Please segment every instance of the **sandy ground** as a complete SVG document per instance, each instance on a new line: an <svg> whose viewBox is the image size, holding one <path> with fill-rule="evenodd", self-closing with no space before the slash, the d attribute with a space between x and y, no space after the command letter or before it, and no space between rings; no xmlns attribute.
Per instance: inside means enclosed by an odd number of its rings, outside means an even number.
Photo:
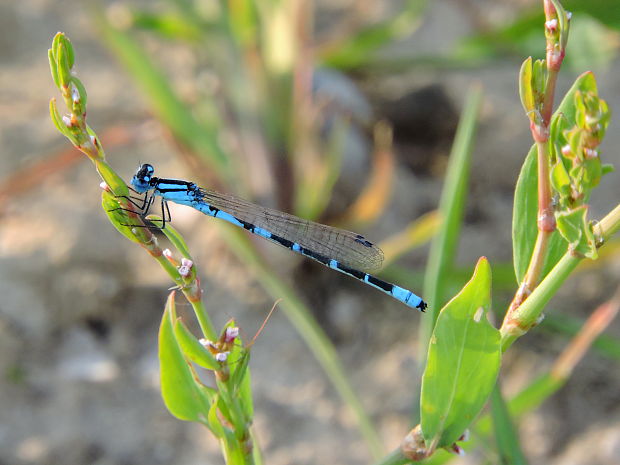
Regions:
<svg viewBox="0 0 620 465"><path fill-rule="evenodd" d="M22 193L4 199L0 235L0 464L112 465L222 463L217 443L203 427L177 421L166 412L158 391L157 326L170 282L145 254L122 238L109 224L99 208L99 180L87 160L78 161ZM150 161L170 175L187 177L170 146L129 80L96 39L96 32L80 2L41 0L0 3L0 171L3 179L69 146L53 127L47 109L49 98L58 95L49 74L46 52L56 31L66 31L77 50L78 71L89 92L89 123L101 133L112 127L128 128L138 135L107 149L111 164L129 178L139 162ZM276 313L253 351L252 366L256 411L256 430L269 464L369 464L368 454L353 421L308 350L282 313ZM298 276L312 275L315 285L327 286L321 322L334 339L352 382L377 424L388 450L396 447L408 428L412 393L420 374L416 367L417 314L404 312L399 304L356 283L313 266L296 270L301 261L268 245L260 244L276 266ZM484 253L494 264L511 260L510 225L513 186L530 139L516 91L517 61L466 71L416 71L384 79L374 87L374 100L392 98L438 82L455 108L460 108L465 88L476 80L484 86L486 98L473 165L470 196L458 263L469 268ZM620 374L617 363L590 352L563 389L519 424L524 446L532 462L559 465L620 463ZM174 209L175 226L186 233L204 276L206 299L218 326L234 315L248 335L254 334L272 303L240 265L221 246L213 227L192 211ZM436 206L441 187L440 172L416 172L403 168L396 179L393 203L377 238L402 228L405 222ZM503 378L505 390L512 394L548 368L567 341L537 332L521 340L507 358ZM620 275L617 262L574 278L552 303L553 309L583 318L611 294ZM452 3L437 2L417 35L414 47L432 49L440 36L444 47L467 31ZM620 192L617 174L606 177L592 200L593 216L599 217L617 203ZM597 73L600 91L614 109L620 108L620 67L618 63ZM606 159L619 165L620 127L616 117L605 144ZM482 455L472 454L457 463L481 463ZM560 87L566 90L575 73L566 72ZM411 257L411 263L423 264L425 250ZM620 326L616 322L608 332L620 336Z"/></svg>

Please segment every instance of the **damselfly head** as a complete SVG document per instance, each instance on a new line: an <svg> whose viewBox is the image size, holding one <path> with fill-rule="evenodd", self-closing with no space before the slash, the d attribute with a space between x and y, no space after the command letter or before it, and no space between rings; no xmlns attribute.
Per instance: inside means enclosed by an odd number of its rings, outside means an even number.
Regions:
<svg viewBox="0 0 620 465"><path fill-rule="evenodd" d="M131 185L136 191L140 193L145 192L150 189L150 183L154 170L153 166L149 164L142 164L138 169L136 173L133 177L131 181Z"/></svg>

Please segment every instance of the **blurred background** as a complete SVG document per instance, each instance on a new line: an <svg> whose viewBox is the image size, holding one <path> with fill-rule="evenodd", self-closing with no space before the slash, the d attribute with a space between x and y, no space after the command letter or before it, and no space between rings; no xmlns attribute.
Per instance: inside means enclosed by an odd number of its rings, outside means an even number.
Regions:
<svg viewBox="0 0 620 465"><path fill-rule="evenodd" d="M542 2L477 0L367 2L362 0L225 2L204 0L98 2L24 0L0 3L0 200L0 464L164 464L223 463L217 442L203 427L178 421L165 410L158 389L157 330L170 281L149 256L117 234L100 209L100 181L88 160L55 130L47 112L50 98L59 96L50 75L46 52L56 31L64 31L75 45L77 73L89 92L88 122L101 139L111 165L129 181L139 163L150 162L159 176L184 178L304 217L358 231L385 248L387 265L381 276L421 294L429 240L437 225L436 210L459 116L468 88L481 85L484 99L472 161L469 191L452 290L462 287L479 256L488 256L494 269L494 304L499 320L515 289L511 245L512 195L521 164L532 142L518 95L517 72L526 56L543 57ZM258 254L308 308L335 345L352 383L373 420L387 451L396 448L410 427L420 374L417 340L420 316L377 291L265 242L251 238ZM251 363L256 406L256 431L268 464L369 464L369 454L352 417L303 340L282 312L276 312L254 346ZM616 464L620 458L620 326L616 321L578 366L566 385L518 424L524 450L534 464ZM617 241L603 259L576 274L550 305L546 322L515 345L506 358L501 377L506 395L514 394L550 367L593 309L611 296L620 276ZM186 236L201 274L207 308L219 327L234 316L249 341L278 297L267 293L209 220L191 209L172 206L173 224ZM573 14L568 56L559 81L559 98L583 70L595 71L600 93L613 110L620 108L620 6L616 0L564 1ZM605 177L592 197L592 216L599 219L617 204L620 192L616 173ZM604 161L619 165L620 125L613 116L603 147ZM452 463L499 463L488 451L478 450Z"/></svg>

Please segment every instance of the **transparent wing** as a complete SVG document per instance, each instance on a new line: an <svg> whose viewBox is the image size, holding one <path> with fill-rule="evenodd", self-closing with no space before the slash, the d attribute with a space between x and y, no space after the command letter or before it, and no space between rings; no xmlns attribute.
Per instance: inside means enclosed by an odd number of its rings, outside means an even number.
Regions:
<svg viewBox="0 0 620 465"><path fill-rule="evenodd" d="M324 256L336 260L342 264L356 269L372 271L380 268L383 260L383 253L380 248L368 241L362 236L356 233L328 226L307 220L276 210L260 206L234 196L209 190L201 189L200 191L203 201L244 221L264 229L274 234Z"/></svg>

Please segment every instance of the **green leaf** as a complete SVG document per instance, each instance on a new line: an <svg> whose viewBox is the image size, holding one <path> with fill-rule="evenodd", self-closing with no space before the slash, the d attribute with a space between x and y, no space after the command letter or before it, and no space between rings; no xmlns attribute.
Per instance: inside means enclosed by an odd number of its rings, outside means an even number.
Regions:
<svg viewBox="0 0 620 465"><path fill-rule="evenodd" d="M557 30L559 34L560 44L561 49L565 50L568 39L568 35L570 27L569 18L567 12L559 1L560 0L551 0L552 5L555 9L555 14L551 16L557 16L558 22L558 26Z"/></svg>
<svg viewBox="0 0 620 465"><path fill-rule="evenodd" d="M598 256L597 249L595 240L587 218L588 208L585 204L570 211L556 214L557 228L558 230L570 245L570 249L595 260Z"/></svg>
<svg viewBox="0 0 620 465"><path fill-rule="evenodd" d="M601 171L601 176L614 172L615 170L614 166L611 164L602 164Z"/></svg>
<svg viewBox="0 0 620 465"><path fill-rule="evenodd" d="M249 366L250 354L249 348L244 347L241 338L237 337L228 357L228 366L230 370L229 378L223 389L232 396L238 399L243 410L231 419L241 425L245 422L251 421L253 417L253 403L251 385L251 379ZM229 327L236 326L235 320L230 320L225 327L223 332ZM225 393L223 392L223 398L225 398Z"/></svg>
<svg viewBox="0 0 620 465"><path fill-rule="evenodd" d="M544 60L539 59L534 61L533 67L532 78L533 79L532 84L534 95L535 102L538 104L542 103L542 96L546 90L547 76L547 69L546 64Z"/></svg>
<svg viewBox="0 0 620 465"><path fill-rule="evenodd" d="M73 68L75 61L75 55L71 41L63 34L61 34L60 39L63 47L65 51L67 63L69 68Z"/></svg>
<svg viewBox="0 0 620 465"><path fill-rule="evenodd" d="M486 315L491 305L491 268L486 258L482 257L478 262L472 278L465 286L442 310L437 320L429 347L427 363L422 380L421 407L421 426L428 450L449 446L457 440L479 412L488 398L496 381L501 359L500 342L500 333L488 322Z"/></svg>
<svg viewBox="0 0 620 465"><path fill-rule="evenodd" d="M523 63L520 70L519 79L519 92L522 104L527 115L528 114L535 109L535 103L532 85L532 57L528 57Z"/></svg>
<svg viewBox="0 0 620 465"><path fill-rule="evenodd" d="M213 400L209 409L207 417L207 423L209 428L216 437L220 438L224 437L225 433L225 428L222 424L218 415L218 404L220 403L219 394Z"/></svg>
<svg viewBox="0 0 620 465"><path fill-rule="evenodd" d="M216 376L216 383L218 388L219 396L218 406L220 413L226 420L233 430L238 432L244 430L249 420L244 417L243 412L239 407L237 400L237 393L229 389L229 383Z"/></svg>
<svg viewBox="0 0 620 465"><path fill-rule="evenodd" d="M62 87L66 87L70 84L72 76L71 73L71 68L69 64L70 58L70 54L67 50L66 46L67 40L62 40L58 48L58 54L56 55L56 59L58 64L57 73L58 71L59 80Z"/></svg>
<svg viewBox="0 0 620 465"><path fill-rule="evenodd" d="M558 230L566 240L573 248L576 247L583 237L583 233L582 231L585 219L584 215L587 214L587 209L581 207L568 212L561 212L556 216Z"/></svg>
<svg viewBox="0 0 620 465"><path fill-rule="evenodd" d="M537 222L538 210L537 162L536 146L533 145L525 160L520 173L515 190L512 231L513 243L513 258L517 283L521 283L527 270L533 252L538 230ZM564 254L566 250L566 243L556 230L549 239L547 256L545 258L541 279L548 273Z"/></svg>
<svg viewBox="0 0 620 465"><path fill-rule="evenodd" d="M161 322L159 333L159 351L161 387L163 399L170 413L181 420L192 421L204 421L208 409L208 402L198 384L197 378L190 365L184 357L174 334L173 323L177 319L174 298L176 293L172 292L168 298Z"/></svg>
<svg viewBox="0 0 620 465"><path fill-rule="evenodd" d="M568 195L571 189L571 185L570 178L562 161L563 160L558 160L552 168L551 173L551 181L554 189L559 193L564 195Z"/></svg>
<svg viewBox="0 0 620 465"><path fill-rule="evenodd" d="M48 49L48 58L50 66L50 70L55 84L58 87L60 87L60 83L59 78L57 71L57 66L55 61L55 57L52 49Z"/></svg>
<svg viewBox="0 0 620 465"><path fill-rule="evenodd" d="M221 368L219 363L207 348L205 348L194 336L180 318L174 324L174 335L182 350L183 354L193 362L202 367L211 370L218 370Z"/></svg>
<svg viewBox="0 0 620 465"><path fill-rule="evenodd" d="M233 350L230 355L231 365L231 373L230 384L236 389L240 386L244 379L247 374L249 365L250 353L248 349L242 348L242 350L238 351Z"/></svg>
<svg viewBox="0 0 620 465"><path fill-rule="evenodd" d="M602 168L601 164L600 159L596 158L592 158L590 159L586 159L583 164L584 169L583 176L583 181L585 190L588 191L597 186L599 183L602 176Z"/></svg>
<svg viewBox="0 0 620 465"><path fill-rule="evenodd" d="M62 119L62 118L58 111L57 104L55 99L50 99L50 115L53 122L58 131L66 137L73 143L74 139L73 135Z"/></svg>
<svg viewBox="0 0 620 465"><path fill-rule="evenodd" d="M105 182L110 188L117 196L127 196L129 192L128 188L124 181L110 166L106 161L100 159L95 161L97 170L100 175Z"/></svg>
<svg viewBox="0 0 620 465"><path fill-rule="evenodd" d="M553 119L559 115L566 119L565 127L571 127L575 126L578 111L576 106L582 104L583 100L576 98L577 93L592 93L598 96L596 80L592 72L585 72L578 77L564 97L558 108L554 113Z"/></svg>
<svg viewBox="0 0 620 465"><path fill-rule="evenodd" d="M471 162L471 156L475 140L477 122L482 100L482 93L480 89L474 87L468 92L450 155L448 167L439 205L439 214L443 220L438 232L432 242L424 280L424 294L429 304L429 312L432 317L422 319L421 336L421 342L426 346L432 332L433 326L439 310L446 300L449 294L446 289L449 273L454 263L468 191L468 184Z"/></svg>
<svg viewBox="0 0 620 465"><path fill-rule="evenodd" d="M527 461L522 451L517 431L514 426L507 406L497 383L491 394L491 411L495 433L497 448L500 458L499 463L515 465L526 465Z"/></svg>
<svg viewBox="0 0 620 465"><path fill-rule="evenodd" d="M122 210L118 202L118 199L111 193L104 190L102 193L102 207L113 226L123 235L132 241L140 244L143 242L134 232L132 226L125 226L132 223L132 219L128 216L126 211Z"/></svg>
<svg viewBox="0 0 620 465"><path fill-rule="evenodd" d="M251 383L251 378L249 366L244 369L244 374L238 388L238 393L241 403L245 417L252 420L254 414L253 405L253 401ZM249 351L246 351L244 361L246 364L249 359Z"/></svg>

